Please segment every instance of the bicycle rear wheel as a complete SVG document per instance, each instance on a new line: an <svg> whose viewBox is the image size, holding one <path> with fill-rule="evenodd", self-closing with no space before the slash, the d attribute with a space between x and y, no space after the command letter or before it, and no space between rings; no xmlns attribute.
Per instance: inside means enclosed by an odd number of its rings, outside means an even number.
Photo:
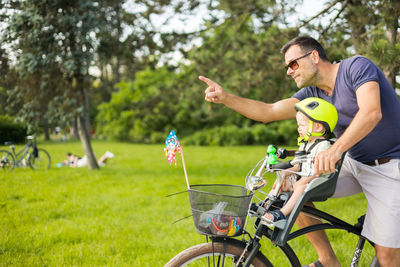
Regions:
<svg viewBox="0 0 400 267"><path fill-rule="evenodd" d="M209 243L205 243L194 246L187 249L178 254L165 265L167 267L192 266L197 266L201 267L206 266L235 266L235 264L240 257L245 247L245 243L232 239ZM250 266L258 267L273 266L267 258L260 252L256 255Z"/></svg>
<svg viewBox="0 0 400 267"><path fill-rule="evenodd" d="M51 165L51 159L49 154L46 150L39 148L38 149L37 157L35 157L33 153L30 153L29 160L29 164L32 169L49 169Z"/></svg>
<svg viewBox="0 0 400 267"><path fill-rule="evenodd" d="M12 170L15 166L15 159L13 155L8 151L4 150L0 150L0 169L8 171L8 170Z"/></svg>

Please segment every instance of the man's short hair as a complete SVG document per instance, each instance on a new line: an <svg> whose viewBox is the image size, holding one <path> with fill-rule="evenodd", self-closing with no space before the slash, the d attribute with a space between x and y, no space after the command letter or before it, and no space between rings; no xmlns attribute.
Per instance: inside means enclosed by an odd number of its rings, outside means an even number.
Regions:
<svg viewBox="0 0 400 267"><path fill-rule="evenodd" d="M281 49L281 53L284 54L286 53L288 49L294 45L298 45L304 53L311 52L312 50L316 50L319 54L320 58L324 61L329 61L324 49L320 43L318 41L311 37L307 36L299 36L295 38L286 43Z"/></svg>

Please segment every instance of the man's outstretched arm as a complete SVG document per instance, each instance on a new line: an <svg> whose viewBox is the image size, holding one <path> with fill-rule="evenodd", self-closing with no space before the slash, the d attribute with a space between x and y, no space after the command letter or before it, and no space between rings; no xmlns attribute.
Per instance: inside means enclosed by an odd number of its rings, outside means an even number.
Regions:
<svg viewBox="0 0 400 267"><path fill-rule="evenodd" d="M296 103L300 101L295 98L289 98L281 100L271 104L255 100L244 98L228 93L217 83L203 76L199 76L199 79L206 83L208 87L205 91L205 100L214 103L221 103L235 111L253 120L264 122L264 123L286 119L295 118L296 114L294 107L295 102Z"/></svg>

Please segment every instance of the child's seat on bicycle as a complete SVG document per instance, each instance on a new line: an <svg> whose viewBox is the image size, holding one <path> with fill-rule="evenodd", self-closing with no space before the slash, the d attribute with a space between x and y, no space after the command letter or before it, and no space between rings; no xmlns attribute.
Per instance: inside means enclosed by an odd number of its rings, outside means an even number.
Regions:
<svg viewBox="0 0 400 267"><path fill-rule="evenodd" d="M337 163L336 168L334 173L327 177L319 177L312 180L307 186L305 190L298 201L290 214L286 220L279 221L275 226L274 231L272 235L271 241L275 244L279 246L283 246L286 242L293 225L306 202L321 201L325 201L334 194L338 177L345 155L345 153L343 153L341 160Z"/></svg>

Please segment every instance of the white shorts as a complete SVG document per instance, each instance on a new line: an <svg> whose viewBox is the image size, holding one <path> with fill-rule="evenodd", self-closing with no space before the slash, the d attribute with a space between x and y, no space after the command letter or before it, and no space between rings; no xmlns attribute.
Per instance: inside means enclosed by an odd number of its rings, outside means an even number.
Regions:
<svg viewBox="0 0 400 267"><path fill-rule="evenodd" d="M392 159L387 163L375 166L371 166L364 164L352 159L346 155L338 179L336 190L332 198L344 197L363 192L367 200L367 210L362 235L378 245L393 248L400 248L400 159Z"/></svg>
<svg viewBox="0 0 400 267"><path fill-rule="evenodd" d="M86 155L84 156L80 159L79 159L77 163L77 167L83 167L88 165L86 164L88 164Z"/></svg>

